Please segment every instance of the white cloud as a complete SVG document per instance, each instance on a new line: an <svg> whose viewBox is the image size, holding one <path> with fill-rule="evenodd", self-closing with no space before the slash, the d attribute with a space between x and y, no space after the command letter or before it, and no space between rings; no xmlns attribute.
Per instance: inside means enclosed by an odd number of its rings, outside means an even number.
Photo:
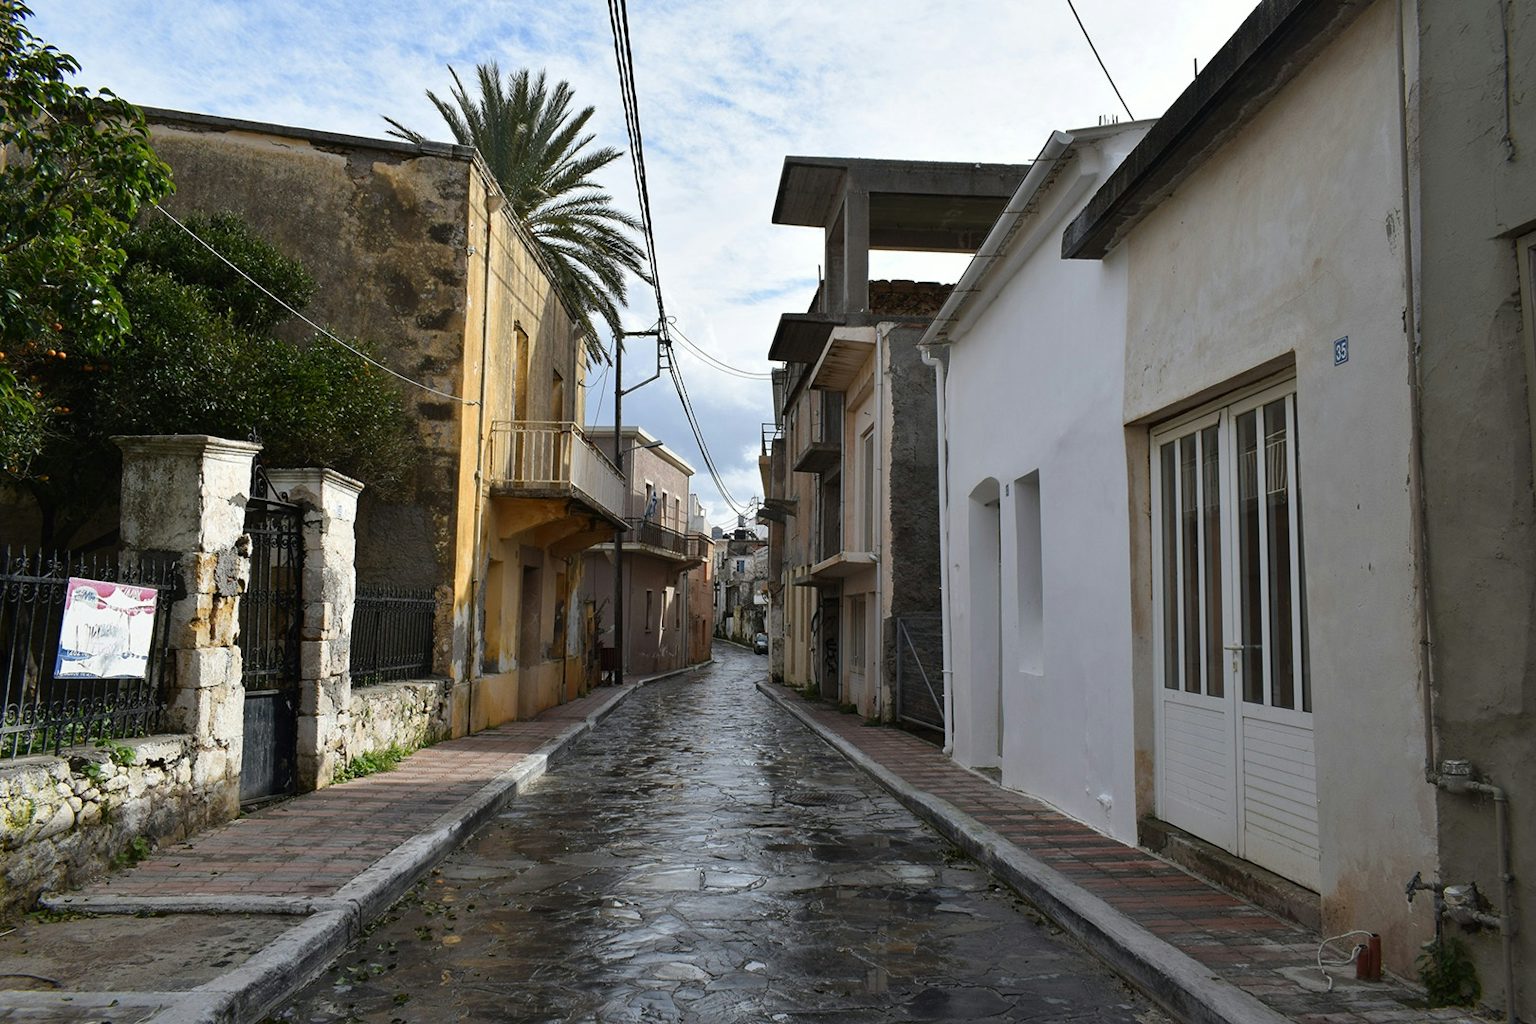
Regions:
<svg viewBox="0 0 1536 1024"><path fill-rule="evenodd" d="M761 372L778 314L806 308L822 254L817 231L770 224L781 161L788 154L1011 162L1029 161L1052 129L1087 125L1121 110L1063 0L973 0L941 7L917 0L746 2L633 0L629 16L658 252L668 311L691 339L733 366ZM385 0L368 3L215 0L54 0L36 13L32 30L80 60L84 84L109 86L133 102L373 136L384 134L384 112L426 133L445 132L423 90L448 93L447 63L468 75L477 62L495 58L504 68L541 67L573 84L578 101L599 108L593 122L601 144L626 145L606 6L595 1L459 0L432 5ZM1248 5L1227 0L1078 0L1078 8L1135 115L1158 116L1241 21ZM761 490L756 467L759 423L771 417L768 385L717 373L686 353L678 358L727 486L740 501ZM626 421L644 424L704 470L665 378L626 399ZM875 274L953 281L964 261L881 254L871 260ZM628 163L611 167L604 180L625 208L635 207ZM655 320L648 291L636 289L631 320L638 328ZM717 520L725 507L705 478L695 484Z"/></svg>

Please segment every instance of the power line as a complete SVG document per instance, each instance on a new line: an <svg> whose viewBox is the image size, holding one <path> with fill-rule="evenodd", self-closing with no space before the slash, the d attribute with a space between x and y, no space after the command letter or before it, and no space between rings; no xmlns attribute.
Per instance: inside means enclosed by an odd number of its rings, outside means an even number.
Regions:
<svg viewBox="0 0 1536 1024"><path fill-rule="evenodd" d="M657 330L658 344L669 350L672 346L670 321L665 312L644 157L644 146L639 117L626 0L609 0L608 5L621 95L630 147L631 162L636 184L642 234L645 242L658 315ZM744 508L735 501L727 488L709 449L676 360L668 359L668 369L693 436L712 480L723 498L739 514L745 514Z"/></svg>
<svg viewBox="0 0 1536 1024"><path fill-rule="evenodd" d="M292 315L332 342L361 359L407 384L466 406L477 406L479 403L433 387L402 374L367 353L344 341L326 328L312 320L273 292L155 201L151 200L150 205L241 277ZM57 124L63 124L47 107L41 107L42 112Z"/></svg>
<svg viewBox="0 0 1536 1024"><path fill-rule="evenodd" d="M644 156L644 146L639 117L637 92L635 86L626 0L609 0L608 5L627 133L630 144L631 163L636 184L641 226L651 273L651 284L656 300L662 339L666 338L666 320Z"/></svg>
<svg viewBox="0 0 1536 1024"><path fill-rule="evenodd" d="M746 379L761 380L771 380L771 373L751 371L734 366L710 354L681 331L676 325L676 318L672 317L670 324L672 330L689 351L703 361L712 369Z"/></svg>
<svg viewBox="0 0 1536 1024"><path fill-rule="evenodd" d="M342 340L326 328L318 324L271 291L182 222L158 204L151 202L154 208L248 282L291 314L337 345L378 368L406 383L441 397L470 406L478 405L477 401L465 399L413 379L395 370L363 351Z"/></svg>
<svg viewBox="0 0 1536 1024"><path fill-rule="evenodd" d="M1089 45L1105 76L1126 112L1128 118L1134 121L1135 119L1103 61L1094 43L1076 9L1073 0L1066 1L1078 25Z"/></svg>

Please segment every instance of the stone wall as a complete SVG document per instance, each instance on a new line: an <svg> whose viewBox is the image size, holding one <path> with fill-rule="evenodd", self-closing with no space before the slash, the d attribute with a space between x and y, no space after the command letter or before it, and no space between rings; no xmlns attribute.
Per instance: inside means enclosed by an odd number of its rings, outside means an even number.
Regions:
<svg viewBox="0 0 1536 1024"><path fill-rule="evenodd" d="M192 736L159 735L115 741L110 748L82 747L67 749L62 757L36 756L3 763L0 775L0 921L26 911L42 893L75 887L105 873L111 865L132 862L137 840L141 851L162 843L177 841L224 818L221 795L227 785L222 757L202 765Z"/></svg>
<svg viewBox="0 0 1536 1024"><path fill-rule="evenodd" d="M452 683L447 678L388 683L356 688L351 691L344 747L346 760L394 746L411 751L449 737Z"/></svg>

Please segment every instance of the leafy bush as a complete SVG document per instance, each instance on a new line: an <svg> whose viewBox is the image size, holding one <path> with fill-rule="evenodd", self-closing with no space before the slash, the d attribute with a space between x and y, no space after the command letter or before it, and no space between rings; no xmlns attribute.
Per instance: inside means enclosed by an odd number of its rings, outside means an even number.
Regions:
<svg viewBox="0 0 1536 1024"><path fill-rule="evenodd" d="M203 433L242 439L254 431L262 438L269 465L329 467L376 487L394 487L407 476L415 454L414 435L396 379L323 336L292 342L273 332L290 318L283 306L261 292L174 224L158 222L134 230L126 244L131 259L117 281L132 324L129 334L105 354L85 355L35 343L24 344L11 361L48 402L53 422L30 472L13 474L32 494L43 514L43 544L65 542L112 491L119 455L109 438L121 434ZM282 255L237 217L189 218L186 225L293 308L300 309L315 287L302 265Z"/></svg>

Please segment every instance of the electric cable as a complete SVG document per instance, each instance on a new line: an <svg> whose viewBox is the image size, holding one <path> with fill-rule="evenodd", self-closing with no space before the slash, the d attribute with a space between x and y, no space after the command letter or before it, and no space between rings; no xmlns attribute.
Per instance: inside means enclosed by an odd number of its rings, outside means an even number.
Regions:
<svg viewBox="0 0 1536 1024"><path fill-rule="evenodd" d="M771 380L771 373L746 370L732 365L710 354L685 334L676 326L676 317L671 317L668 322L672 331L690 352L703 361L712 369L747 379L762 380Z"/></svg>
<svg viewBox="0 0 1536 1024"><path fill-rule="evenodd" d="M332 342L361 359L407 384L466 406L478 406L478 402L438 389L400 373L367 353L344 341L329 330L311 319L274 293L155 201L151 200L150 205L241 277L292 315ZM40 107L41 111L56 124L63 124L48 108Z"/></svg>
<svg viewBox="0 0 1536 1024"><path fill-rule="evenodd" d="M469 406L479 405L478 401L463 398L413 379L397 371L363 351L347 343L276 295L181 221L167 211L157 203L151 202L154 208L236 273L288 312L337 345L367 362L406 383L441 397Z"/></svg>
<svg viewBox="0 0 1536 1024"><path fill-rule="evenodd" d="M1066 0L1072 14L1089 45L1105 76L1126 112L1128 118L1134 121L1135 119L1108 70L1093 41L1077 11L1073 0Z"/></svg>

